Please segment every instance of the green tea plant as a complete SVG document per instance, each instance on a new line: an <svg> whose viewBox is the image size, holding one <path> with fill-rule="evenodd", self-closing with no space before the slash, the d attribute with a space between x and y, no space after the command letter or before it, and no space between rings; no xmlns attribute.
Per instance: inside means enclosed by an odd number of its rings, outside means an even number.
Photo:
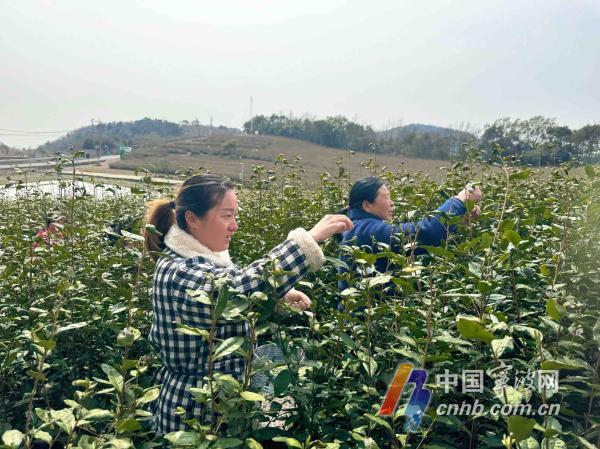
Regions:
<svg viewBox="0 0 600 449"><path fill-rule="evenodd" d="M484 198L480 220L444 217L446 224L460 227L439 247L428 247L425 255L415 250L414 239L402 238L407 252L371 254L358 247L340 247L333 239L326 244L327 265L297 286L314 300L311 310L301 313L280 304L273 292L282 273L267 269L265 291L245 298L221 281L217 297L190 290L190 295L212 307L212 321L207 328L180 327L180 331L206 340L212 349L209 364L234 351L246 356L246 371L240 379L210 371L192 393L207 411L202 421L189 420L189 429L160 437L151 432L151 408L160 388L153 379L159 363L146 338L152 318L151 289L153 265L140 244L146 200L173 193L153 183L149 172L141 185L102 199L78 190L72 154L56 160L55 178L62 190L58 198L31 190L27 172L14 173L8 183L18 190L16 198L0 196L0 429L4 448L75 447L85 449L145 447L259 448L277 443L297 448L528 448L595 447L600 441L598 390L600 383L600 326L597 294L599 282L600 177L590 165L583 176L572 176L567 165L547 174L513 166L499 155L494 165L483 164L473 149L472 157L449 168L446 181L440 186L422 174L384 168L373 159L362 163L366 172L384 178L395 200L397 221L412 221L432 212L444 200L473 180L483 187ZM231 246L232 259L243 266L282 241L290 230L316 222L322 215L342 209L351 181L340 160L337 173L322 173L318 185L305 184L301 158L289 161L282 154L272 167L256 166L247 184L239 187L240 227ZM432 399L418 429L405 430L405 408L413 389L407 386L392 417L377 415L394 373L401 361L426 370ZM450 388L437 381L440 375L459 374L466 369L486 372L482 392L462 392L462 381ZM530 379L537 370L558 370L560 383L557 392L542 393L512 379ZM560 405L558 415L494 414L493 405ZM247 322L251 337L216 340L214 328L221 320ZM63 216L61 235L50 245L37 235L50 215ZM344 276L350 288L338 291L338 252L346 251L359 269ZM254 357L253 346L270 342L280 348L284 361L271 362ZM441 413L440 404L481 403L481 411L467 415ZM389 259L387 272L372 274L371 269L380 256ZM258 375L269 379L271 390L258 387L252 381Z"/></svg>

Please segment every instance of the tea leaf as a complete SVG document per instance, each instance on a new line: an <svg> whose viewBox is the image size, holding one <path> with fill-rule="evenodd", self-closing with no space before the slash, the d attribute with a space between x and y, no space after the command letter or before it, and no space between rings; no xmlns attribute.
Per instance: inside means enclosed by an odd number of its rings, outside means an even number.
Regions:
<svg viewBox="0 0 600 449"><path fill-rule="evenodd" d="M225 449L230 448L236 447L241 445L245 442L241 440L236 438L218 438L215 443L215 447L220 447Z"/></svg>
<svg viewBox="0 0 600 449"><path fill-rule="evenodd" d="M164 436L165 439L175 446L195 446L199 443L200 439L200 435L194 432L177 431L169 433Z"/></svg>
<svg viewBox="0 0 600 449"><path fill-rule="evenodd" d="M249 437L245 441L246 445L248 448L249 449L263 449L263 447L259 442L254 439Z"/></svg>
<svg viewBox="0 0 600 449"><path fill-rule="evenodd" d="M274 395L278 396L284 393L287 389L293 378L293 373L287 369L280 372L275 378L273 382L274 390Z"/></svg>
<svg viewBox="0 0 600 449"><path fill-rule="evenodd" d="M248 391L241 391L240 396L244 399L248 401L259 401L261 402L265 400L264 396L260 394L254 392Z"/></svg>
<svg viewBox="0 0 600 449"><path fill-rule="evenodd" d="M510 352L514 349L513 340L511 336L507 336L501 339L495 339L491 341L491 345L492 349L498 358L502 357L506 353Z"/></svg>
<svg viewBox="0 0 600 449"><path fill-rule="evenodd" d="M209 332L205 329L201 329L181 324L179 324L176 330L178 332L185 335L197 336L201 337L206 340L208 340L209 336Z"/></svg>
<svg viewBox="0 0 600 449"><path fill-rule="evenodd" d="M303 447L301 443L297 440L293 438L289 437L275 437L271 440L278 442L284 443L290 448L295 448L302 449Z"/></svg>
<svg viewBox="0 0 600 449"><path fill-rule="evenodd" d="M511 435L515 440L515 441L519 442L528 438L531 433L536 422L534 419L527 418L520 416L512 416L508 418L508 430Z"/></svg>
<svg viewBox="0 0 600 449"><path fill-rule="evenodd" d="M546 309L547 313L550 317L556 321L560 321L560 320L566 313L565 308L561 305L553 298L549 298L546 303Z"/></svg>
<svg viewBox="0 0 600 449"><path fill-rule="evenodd" d="M7 430L2 436L2 440L4 444L13 448L16 448L21 445L24 437L24 434L18 430Z"/></svg>
<svg viewBox="0 0 600 449"><path fill-rule="evenodd" d="M244 337L230 337L220 343L217 347L214 352L213 360L217 360L231 354L237 350L243 345L244 341Z"/></svg>
<svg viewBox="0 0 600 449"><path fill-rule="evenodd" d="M124 381L123 376L115 369L111 366L106 364L102 364L101 367L104 372L107 376L110 383L115 389L119 393L123 392Z"/></svg>
<svg viewBox="0 0 600 449"><path fill-rule="evenodd" d="M458 329L462 336L468 339L475 339L483 341L490 344L493 339L493 334L484 327L479 320L475 317L461 315L457 317L457 325Z"/></svg>
<svg viewBox="0 0 600 449"><path fill-rule="evenodd" d="M390 431L393 431L391 425L385 420L376 416L367 413L362 416L364 416L371 421L376 424L384 427Z"/></svg>
<svg viewBox="0 0 600 449"><path fill-rule="evenodd" d="M563 359L547 360L540 364L542 370L572 370L585 369L589 367L587 365L579 361L566 358L561 358Z"/></svg>

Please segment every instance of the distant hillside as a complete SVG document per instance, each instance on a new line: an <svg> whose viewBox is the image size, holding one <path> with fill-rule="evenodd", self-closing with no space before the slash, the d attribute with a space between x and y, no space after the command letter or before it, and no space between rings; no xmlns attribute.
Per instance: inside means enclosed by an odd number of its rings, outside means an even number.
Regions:
<svg viewBox="0 0 600 449"><path fill-rule="evenodd" d="M470 133L449 128L435 126L422 124L411 124L399 127L383 131L378 132L378 143L384 153L401 154L412 157L446 159L460 152L461 148L467 143L476 141L477 137Z"/></svg>
<svg viewBox="0 0 600 449"><path fill-rule="evenodd" d="M297 139L328 147L365 152L376 152L377 148L372 147L376 139L376 134L370 126L357 123L350 120L343 116L331 116L324 119L317 119L306 116L299 118L277 114L273 114L269 116L261 115L253 117L252 121L244 122L243 129L248 134L261 134L286 137Z"/></svg>
<svg viewBox="0 0 600 449"><path fill-rule="evenodd" d="M448 135L453 134L475 137L468 133L450 128L424 124L408 124L408 125L396 127L391 129L377 132L377 136L384 138L399 138L413 133L416 134L437 134Z"/></svg>
<svg viewBox="0 0 600 449"><path fill-rule="evenodd" d="M293 164L298 156L304 171L300 176L313 180L318 180L321 173L328 171L336 177L340 172L339 161L352 179L370 175L370 171L363 162L374 156L378 164L390 167L404 167L412 172L421 171L432 173L437 180L444 173L431 167L444 165L444 161L426 161L398 156L359 153L323 146L300 140L278 136L258 135L240 135L236 136L215 135L196 138L179 138L167 140L160 144L144 146L134 149L125 159L110 162L110 169L133 169L144 167L155 173L171 174L188 167L197 168L202 167L216 173L235 178L249 179L253 165L263 165L271 169L282 153L288 162Z"/></svg>
<svg viewBox="0 0 600 449"><path fill-rule="evenodd" d="M465 143L475 140L475 136L462 131L422 124L412 124L376 133L370 126L356 123L342 116L329 117L317 120L309 117L297 118L274 114L270 116L255 116L251 122L243 124L246 134L286 137L312 143L318 146L365 152L371 155L398 155L428 159L448 159L459 152ZM69 133L63 137L40 146L36 151L38 155L66 152L71 145L77 149L91 150L96 154L117 154L120 145L146 150L157 147L168 148L173 141L183 141L187 139L218 138L224 141L242 134L241 130L222 126L214 127L200 124L197 120L178 123L157 119L145 118L137 121L100 123L80 128ZM221 148L217 157L227 157L231 147L225 149ZM238 150L242 150L243 144Z"/></svg>
<svg viewBox="0 0 600 449"><path fill-rule="evenodd" d="M130 122L118 122L100 123L80 128L54 141L48 142L38 147L36 151L44 153L65 152L71 145L79 149L94 149L99 150L103 153L117 153L120 144L131 147L154 144L177 137L197 137L211 134L219 134L232 135L239 134L240 130L221 126L213 127L201 124L197 121L177 123L157 119L146 118Z"/></svg>
<svg viewBox="0 0 600 449"><path fill-rule="evenodd" d="M298 118L277 114L273 114L269 116L260 115L253 118L252 122L248 121L243 126L246 133L252 134L256 133L294 138L334 148L347 149L374 154L392 154L431 159L448 159L453 155L459 152L464 143L475 140L475 136L465 132L430 125L414 124L396 128L377 133L370 126L354 122L343 116L333 116L322 119L317 119L307 116Z"/></svg>

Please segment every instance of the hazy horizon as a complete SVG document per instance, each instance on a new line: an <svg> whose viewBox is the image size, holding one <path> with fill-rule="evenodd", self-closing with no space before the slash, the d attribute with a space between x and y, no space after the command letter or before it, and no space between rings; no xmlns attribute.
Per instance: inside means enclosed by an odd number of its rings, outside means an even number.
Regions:
<svg viewBox="0 0 600 449"><path fill-rule="evenodd" d="M464 123L477 130L503 116L525 119L540 114L573 128L600 121L600 51L600 2L593 0L463 1L441 0L417 5L407 0L378 2L365 9L364 3L335 0L327 2L209 2L109 1L98 3L27 0L0 5L3 21L0 33L0 53L4 62L0 77L0 142L17 147L35 146L62 134L48 132L70 130L89 125L92 118L106 122L135 120L148 117L173 121L192 120L239 128L250 116L250 96L254 115L277 113L319 116L341 115L379 129L415 123L454 127Z"/></svg>

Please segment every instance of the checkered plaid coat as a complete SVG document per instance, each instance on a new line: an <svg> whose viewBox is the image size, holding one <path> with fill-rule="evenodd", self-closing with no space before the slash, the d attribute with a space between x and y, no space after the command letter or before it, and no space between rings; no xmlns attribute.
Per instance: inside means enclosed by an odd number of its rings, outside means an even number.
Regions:
<svg viewBox="0 0 600 449"><path fill-rule="evenodd" d="M156 383L161 385L160 395L154 405L154 428L157 433L162 434L185 429L185 420L195 418L201 421L203 417L203 406L195 401L187 390L191 387L201 387L203 377L207 371L208 357L208 345L201 337L179 333L176 329L178 324L208 329L211 322L209 306L193 299L185 293L188 289L197 290L201 289L208 293L213 293L215 279L225 277L231 287L246 295L265 289L262 273L266 265L276 260L275 268L293 273L281 277L277 290L278 296L282 296L309 271L316 271L324 261L323 252L305 230L299 229L290 232L286 241L274 248L262 259L256 261L244 268L240 268L232 264L227 252L215 253L205 247L193 237L174 225L165 236L166 256L157 261L153 281L153 320L149 338L163 364L157 374ZM214 363L214 372L227 373L239 378L245 369L244 358L235 354L230 354ZM221 321L217 323L216 338L220 340L236 336L247 337L249 332L246 322ZM178 407L185 409L185 415L175 414Z"/></svg>

